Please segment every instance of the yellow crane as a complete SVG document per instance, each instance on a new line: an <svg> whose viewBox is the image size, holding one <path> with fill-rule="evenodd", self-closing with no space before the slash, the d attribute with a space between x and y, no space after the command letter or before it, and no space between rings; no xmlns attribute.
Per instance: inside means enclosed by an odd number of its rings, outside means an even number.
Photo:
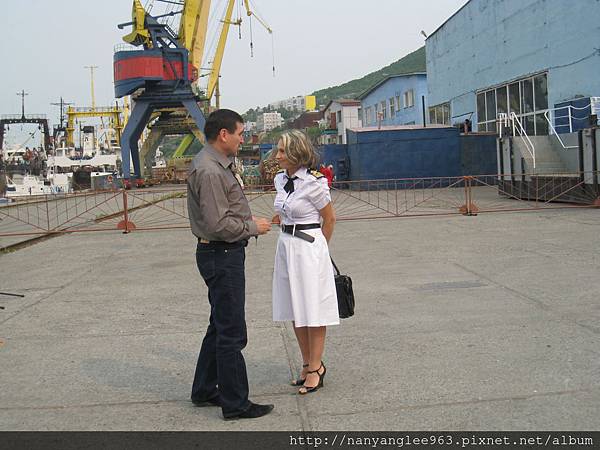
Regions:
<svg viewBox="0 0 600 450"><path fill-rule="evenodd" d="M190 60L195 67L199 69L203 57L207 35L208 14L210 9L211 0L186 0L180 26L180 40L190 53ZM221 21L223 23L214 57L208 75L208 82L205 94L206 100L209 106L216 92L217 107L219 107L218 90L219 79L226 43L231 25L241 26L242 22L241 16L236 21L232 21L235 4L239 0L227 0L227 5L224 16ZM174 153L173 158L181 157L193 142L195 136L189 132L184 138ZM246 11L246 15L250 18L254 17L266 30L270 34L274 33L266 22L251 9L249 0L243 0L243 4Z"/></svg>

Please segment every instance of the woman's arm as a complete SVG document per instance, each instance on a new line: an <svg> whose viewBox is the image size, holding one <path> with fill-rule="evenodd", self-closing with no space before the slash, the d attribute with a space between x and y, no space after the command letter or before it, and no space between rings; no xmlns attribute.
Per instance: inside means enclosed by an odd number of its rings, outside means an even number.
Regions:
<svg viewBox="0 0 600 450"><path fill-rule="evenodd" d="M322 209L319 212L322 218L323 218L322 231L328 243L329 243L333 233L336 220L335 213L334 209L331 202Z"/></svg>

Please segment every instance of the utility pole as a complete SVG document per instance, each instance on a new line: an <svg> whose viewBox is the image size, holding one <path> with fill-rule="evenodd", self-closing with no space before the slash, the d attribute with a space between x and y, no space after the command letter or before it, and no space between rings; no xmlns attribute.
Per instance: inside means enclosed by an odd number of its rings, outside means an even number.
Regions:
<svg viewBox="0 0 600 450"><path fill-rule="evenodd" d="M61 130L63 128L64 116L64 107L69 105L73 105L73 103L69 103L65 102L61 96L59 103L51 103L51 105L56 106L60 106L60 126Z"/></svg>
<svg viewBox="0 0 600 450"><path fill-rule="evenodd" d="M216 109L220 109L220 91L219 84L220 74L217 79L216 85L215 88Z"/></svg>
<svg viewBox="0 0 600 450"><path fill-rule="evenodd" d="M92 105L92 109L95 110L95 102L94 83L94 70L98 68L98 66L84 66L84 68L90 69L91 77L91 93Z"/></svg>
<svg viewBox="0 0 600 450"><path fill-rule="evenodd" d="M24 99L26 95L27 96L30 95L23 90L22 91L16 94L17 95L22 97L22 119L25 119Z"/></svg>

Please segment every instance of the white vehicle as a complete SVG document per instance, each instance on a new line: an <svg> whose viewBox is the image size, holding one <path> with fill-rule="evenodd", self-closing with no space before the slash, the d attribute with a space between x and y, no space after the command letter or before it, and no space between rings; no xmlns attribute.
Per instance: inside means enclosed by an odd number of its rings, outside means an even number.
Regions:
<svg viewBox="0 0 600 450"><path fill-rule="evenodd" d="M53 155L48 155L47 167L55 172L59 169L62 171L74 171L84 167L90 167L103 170L110 172L117 170L117 162L120 158L120 149L116 150L109 154L103 154L99 149L92 152L87 152L80 158L73 157L74 153L74 149L61 147L55 150Z"/></svg>
<svg viewBox="0 0 600 450"><path fill-rule="evenodd" d="M47 180L34 175L24 175L20 183L16 183L13 179L8 178L6 186L6 198L33 196L45 195L49 195L72 192L72 173L66 173L62 174L51 174Z"/></svg>

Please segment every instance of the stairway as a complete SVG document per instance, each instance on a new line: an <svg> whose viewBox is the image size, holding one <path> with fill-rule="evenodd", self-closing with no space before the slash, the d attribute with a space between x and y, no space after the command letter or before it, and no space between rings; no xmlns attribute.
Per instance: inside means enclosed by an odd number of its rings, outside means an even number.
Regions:
<svg viewBox="0 0 600 450"><path fill-rule="evenodd" d="M535 148L535 157L536 163L534 169L533 159L530 153L527 149L525 142L519 137L512 138L513 146L515 153L521 155L525 162L525 168L524 172L528 174L543 175L549 174L556 175L568 174L568 170L555 150L551 140L553 136L536 136L531 138Z"/></svg>

